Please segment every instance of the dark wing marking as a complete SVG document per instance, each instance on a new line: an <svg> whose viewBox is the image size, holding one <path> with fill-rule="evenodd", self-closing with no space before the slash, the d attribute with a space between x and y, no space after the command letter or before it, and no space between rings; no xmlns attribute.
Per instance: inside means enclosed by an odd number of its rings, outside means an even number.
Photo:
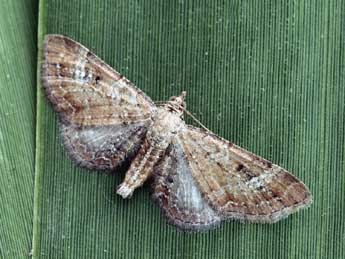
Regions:
<svg viewBox="0 0 345 259"><path fill-rule="evenodd" d="M213 209L224 218L246 220L253 222L274 222L286 217L301 208L308 206L311 202L311 196L306 186L300 181L286 170L231 143L213 134L190 126L178 133L179 137L190 168L192 176L204 198Z"/></svg>
<svg viewBox="0 0 345 259"><path fill-rule="evenodd" d="M47 35L44 42L43 81L43 85L48 98L64 123L72 123L79 126L110 125L150 120L156 108L152 101L142 92L138 89L128 80L119 73L113 69L82 45L66 37L59 35Z"/></svg>
<svg viewBox="0 0 345 259"><path fill-rule="evenodd" d="M146 135L147 130L152 122L152 117L155 112L156 108L151 99L138 89L129 81L80 44L62 35L46 35L44 43L43 78L43 84L46 95L59 115L61 123L61 129L65 144L73 160L81 166L91 169L103 169L107 170L116 168L124 160L132 158L138 150Z"/></svg>

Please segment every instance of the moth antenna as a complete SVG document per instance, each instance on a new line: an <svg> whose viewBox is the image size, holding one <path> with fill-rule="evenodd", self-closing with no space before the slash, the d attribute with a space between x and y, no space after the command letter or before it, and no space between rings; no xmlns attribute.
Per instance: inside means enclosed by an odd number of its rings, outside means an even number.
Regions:
<svg viewBox="0 0 345 259"><path fill-rule="evenodd" d="M208 128L199 121L192 113L187 110L182 106L180 106L186 114L192 118L195 122L205 130L208 132L211 132Z"/></svg>
<svg viewBox="0 0 345 259"><path fill-rule="evenodd" d="M199 121L192 113L187 110L186 109L186 108L181 105L179 105L179 109L180 108L189 116L200 126L205 130L208 132L211 132L208 128ZM158 106L163 106L169 103L165 101L155 101L154 104Z"/></svg>

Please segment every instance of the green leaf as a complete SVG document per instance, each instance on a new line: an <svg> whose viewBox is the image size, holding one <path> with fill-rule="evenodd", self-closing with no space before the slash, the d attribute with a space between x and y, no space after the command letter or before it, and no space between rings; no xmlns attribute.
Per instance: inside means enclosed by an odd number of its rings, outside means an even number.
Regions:
<svg viewBox="0 0 345 259"><path fill-rule="evenodd" d="M35 124L36 118L35 107L36 95L35 90L36 86L37 34L37 17L38 7L36 1L0 1L0 123L0 201L1 205L0 220L0 258L27 258L31 250L34 177L35 145Z"/></svg>
<svg viewBox="0 0 345 259"><path fill-rule="evenodd" d="M137 190L131 200L123 200L113 192L113 188L121 182L123 174L110 175L93 173L77 168L67 156L60 139L57 118L49 105L43 100L39 89L34 230L34 257L65 258L297 258L343 258L345 254L344 244L345 222L345 151L344 117L345 107L345 53L344 49L345 21L344 17L345 5L341 0L323 1L162 1L102 0L84 1L42 0L40 6L40 45L43 33L57 33L69 36L85 45L128 78L155 100L166 100L186 89L188 108L212 131L292 171L309 186L315 200L311 207L273 225L243 224L236 222L225 222L220 228L203 233L184 233L167 224L156 205L150 201L148 186Z"/></svg>

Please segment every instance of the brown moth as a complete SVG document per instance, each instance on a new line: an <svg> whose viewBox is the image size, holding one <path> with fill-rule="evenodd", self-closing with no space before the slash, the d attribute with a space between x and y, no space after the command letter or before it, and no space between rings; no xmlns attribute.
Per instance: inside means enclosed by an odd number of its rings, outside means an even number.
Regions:
<svg viewBox="0 0 345 259"><path fill-rule="evenodd" d="M152 100L125 78L82 45L62 35L46 35L44 42L44 54L42 80L46 95L59 115L61 130L64 142L70 156L81 167L96 170L114 170L125 161L131 161L123 183L117 188L117 193L124 198L130 198L135 189L142 185L149 177L153 177L153 197L158 203L169 222L183 229L196 230L207 229L229 219L261 223L273 223L311 204L311 194L305 185L286 170L229 142L206 130L187 125L183 119L186 91L177 97L172 97L162 105L155 105Z"/></svg>

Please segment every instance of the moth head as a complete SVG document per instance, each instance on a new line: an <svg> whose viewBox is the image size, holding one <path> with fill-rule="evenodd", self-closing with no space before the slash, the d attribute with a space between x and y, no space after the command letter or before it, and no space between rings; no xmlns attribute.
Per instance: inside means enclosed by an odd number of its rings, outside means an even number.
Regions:
<svg viewBox="0 0 345 259"><path fill-rule="evenodd" d="M171 111L173 111L177 113L181 116L182 116L184 111L185 111L186 106L185 99L186 95L186 91L184 91L178 96L174 96L170 97L169 101L168 102L166 107Z"/></svg>

